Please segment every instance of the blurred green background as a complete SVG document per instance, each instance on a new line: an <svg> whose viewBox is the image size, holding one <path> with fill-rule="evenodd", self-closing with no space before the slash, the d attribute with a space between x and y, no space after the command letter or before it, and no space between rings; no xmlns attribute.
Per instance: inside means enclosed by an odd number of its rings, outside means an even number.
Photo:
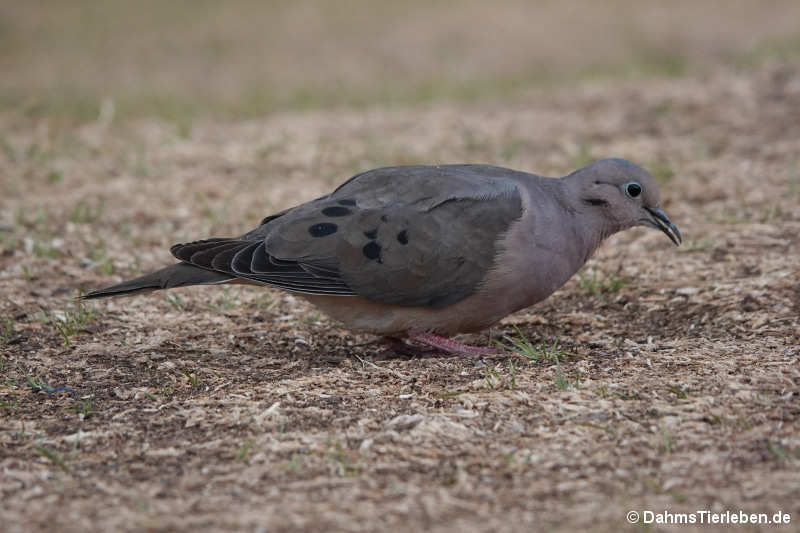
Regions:
<svg viewBox="0 0 800 533"><path fill-rule="evenodd" d="M81 122L96 119L104 102L113 105L115 121L138 116L183 119L201 117L248 118L279 110L352 106L419 104L447 99L510 98L529 87L558 86L579 81L693 74L724 66L743 69L768 59L800 56L800 1L707 1L518 1L488 2L484 0L379 2L366 0L299 2L257 1L50 1L0 3L0 111Z"/></svg>

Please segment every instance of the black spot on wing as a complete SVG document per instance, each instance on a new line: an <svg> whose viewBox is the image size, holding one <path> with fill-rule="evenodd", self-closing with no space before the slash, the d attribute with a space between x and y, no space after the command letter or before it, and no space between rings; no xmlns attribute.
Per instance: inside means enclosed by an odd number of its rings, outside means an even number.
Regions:
<svg viewBox="0 0 800 533"><path fill-rule="evenodd" d="M334 233L338 230L338 225L331 223L318 223L309 227L308 232L314 237L322 237L330 235Z"/></svg>
<svg viewBox="0 0 800 533"><path fill-rule="evenodd" d="M322 209L322 214L329 217L340 217L349 215L353 212L346 207L338 206L330 206Z"/></svg>
<svg viewBox="0 0 800 533"><path fill-rule="evenodd" d="M400 244L404 245L408 244L408 234L407 230L404 229L397 234L397 239Z"/></svg>
<svg viewBox="0 0 800 533"><path fill-rule="evenodd" d="M363 247L362 252L364 256L371 260L376 260L381 261L380 258L381 246L375 241L371 241Z"/></svg>

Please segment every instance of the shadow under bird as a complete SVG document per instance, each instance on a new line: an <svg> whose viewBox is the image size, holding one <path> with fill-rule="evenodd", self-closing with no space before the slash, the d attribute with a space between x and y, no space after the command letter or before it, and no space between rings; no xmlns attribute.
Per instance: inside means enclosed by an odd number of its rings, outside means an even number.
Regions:
<svg viewBox="0 0 800 533"><path fill-rule="evenodd" d="M603 159L561 178L549 178L514 170L484 165L405 166L374 169L354 176L330 194L265 218L257 228L239 237L209 239L172 246L171 252L179 262L150 274L85 294L90 299L201 284L249 283L277 287L298 294L350 329L394 337L406 337L450 353L481 354L491 350L465 345L448 338L457 333L481 331L514 312L546 299L582 267L606 237L634 226L648 226L662 231L678 246L682 235L660 207L658 184L646 170L623 159Z"/></svg>

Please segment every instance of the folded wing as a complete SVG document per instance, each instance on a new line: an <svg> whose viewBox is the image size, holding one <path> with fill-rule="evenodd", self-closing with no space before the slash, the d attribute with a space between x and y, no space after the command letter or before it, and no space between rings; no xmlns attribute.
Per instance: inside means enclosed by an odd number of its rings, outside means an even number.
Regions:
<svg viewBox="0 0 800 533"><path fill-rule="evenodd" d="M500 238L522 214L522 204L515 183L502 174L506 169L471 165L436 167L397 167L374 170L354 177L329 195L266 219L260 227L236 239L213 239L173 246L172 253L181 261L202 268L301 293L327 295L358 295L374 301L397 305L443 307L459 301L475 291L494 263Z"/></svg>

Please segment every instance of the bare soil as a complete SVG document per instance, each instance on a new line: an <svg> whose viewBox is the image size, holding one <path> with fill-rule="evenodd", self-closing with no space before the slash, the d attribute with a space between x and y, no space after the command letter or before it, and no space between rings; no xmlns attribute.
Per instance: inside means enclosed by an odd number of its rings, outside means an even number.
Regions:
<svg viewBox="0 0 800 533"><path fill-rule="evenodd" d="M740 530L798 530L800 508L800 63L770 62L748 70L719 69L702 76L634 82L587 83L557 91L531 90L514 99L382 109L289 112L241 122L198 120L186 128L156 119L68 125L7 112L0 116L1 233L0 508L4 531L393 531L666 530L678 527L628 525L627 511L690 512L700 509L792 514L791 526L746 526ZM76 306L76 294L168 263L168 245L190 239L242 233L271 212L323 194L357 171L380 165L425 162L487 162L559 176L596 157L627 157L651 169L661 182L665 209L686 237L677 249L660 233L639 228L611 238L582 273L546 302L506 319L492 334L516 335L515 326L535 344L558 345L561 357L530 361L511 355L480 360L450 357L379 360L380 346L340 328L298 298L278 291L248 287L191 289ZM680 531L723 529L694 525ZM488 343L486 335L464 339Z"/></svg>

